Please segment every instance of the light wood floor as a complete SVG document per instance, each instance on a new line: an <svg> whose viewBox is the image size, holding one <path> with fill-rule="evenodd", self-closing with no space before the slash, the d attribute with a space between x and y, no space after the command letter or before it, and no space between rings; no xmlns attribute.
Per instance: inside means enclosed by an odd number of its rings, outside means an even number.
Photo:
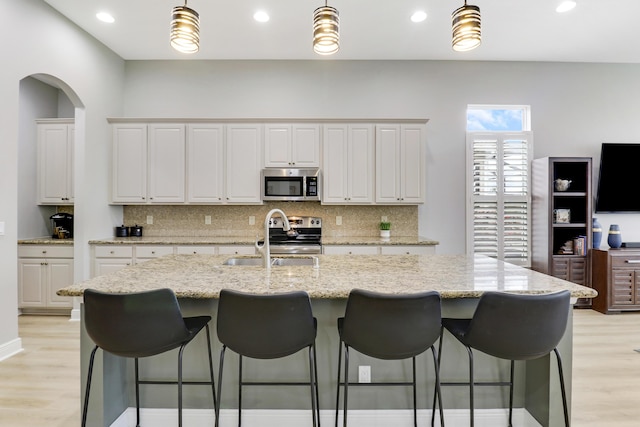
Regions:
<svg viewBox="0 0 640 427"><path fill-rule="evenodd" d="M19 320L20 333L25 351L0 363L0 427L71 427L80 425L79 324L58 316L21 316ZM640 349L640 313L627 313L619 315L603 315L591 310L574 310L574 347L572 425L576 427L599 427L608 426L623 427L640 426L640 353L633 350Z"/></svg>

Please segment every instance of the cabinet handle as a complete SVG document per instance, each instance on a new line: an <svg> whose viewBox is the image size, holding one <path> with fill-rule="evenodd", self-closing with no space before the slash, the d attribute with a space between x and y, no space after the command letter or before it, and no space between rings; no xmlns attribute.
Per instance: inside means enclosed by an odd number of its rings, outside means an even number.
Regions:
<svg viewBox="0 0 640 427"><path fill-rule="evenodd" d="M42 253L45 254L48 252L45 250L43 250Z"/></svg>
<svg viewBox="0 0 640 427"><path fill-rule="evenodd" d="M155 251L152 251L152 254L155 254Z"/></svg>
<svg viewBox="0 0 640 427"><path fill-rule="evenodd" d="M640 260L625 260L626 263L633 264L640 264Z"/></svg>
<svg viewBox="0 0 640 427"><path fill-rule="evenodd" d="M114 251L110 251L110 254L114 254Z"/></svg>
<svg viewBox="0 0 640 427"><path fill-rule="evenodd" d="M197 254L197 251L193 251L193 254Z"/></svg>

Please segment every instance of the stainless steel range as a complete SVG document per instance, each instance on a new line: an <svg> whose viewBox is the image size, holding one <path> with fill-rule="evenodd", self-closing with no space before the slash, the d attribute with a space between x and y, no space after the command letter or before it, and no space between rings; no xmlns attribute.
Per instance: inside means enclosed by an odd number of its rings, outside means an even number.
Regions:
<svg viewBox="0 0 640 427"><path fill-rule="evenodd" d="M322 234L321 218L313 217L289 216L288 218L291 228L288 232L283 230L283 221L280 217L271 218L269 222L269 237L270 249L272 254L322 254L322 248L321 238Z"/></svg>

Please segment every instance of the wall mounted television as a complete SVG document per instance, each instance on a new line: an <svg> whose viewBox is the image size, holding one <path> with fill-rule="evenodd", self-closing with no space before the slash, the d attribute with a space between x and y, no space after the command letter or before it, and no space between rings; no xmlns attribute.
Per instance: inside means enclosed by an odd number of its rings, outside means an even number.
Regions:
<svg viewBox="0 0 640 427"><path fill-rule="evenodd" d="M603 213L640 213L640 143L602 143L601 153L599 179L596 196L595 211Z"/></svg>

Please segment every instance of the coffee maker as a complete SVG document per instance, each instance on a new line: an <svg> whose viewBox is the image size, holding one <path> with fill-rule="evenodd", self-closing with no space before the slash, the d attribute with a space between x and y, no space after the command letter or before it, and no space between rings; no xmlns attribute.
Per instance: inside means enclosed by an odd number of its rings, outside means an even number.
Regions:
<svg viewBox="0 0 640 427"><path fill-rule="evenodd" d="M73 215L68 213L56 213L50 217L52 229L52 238L57 239L62 239L73 238Z"/></svg>

